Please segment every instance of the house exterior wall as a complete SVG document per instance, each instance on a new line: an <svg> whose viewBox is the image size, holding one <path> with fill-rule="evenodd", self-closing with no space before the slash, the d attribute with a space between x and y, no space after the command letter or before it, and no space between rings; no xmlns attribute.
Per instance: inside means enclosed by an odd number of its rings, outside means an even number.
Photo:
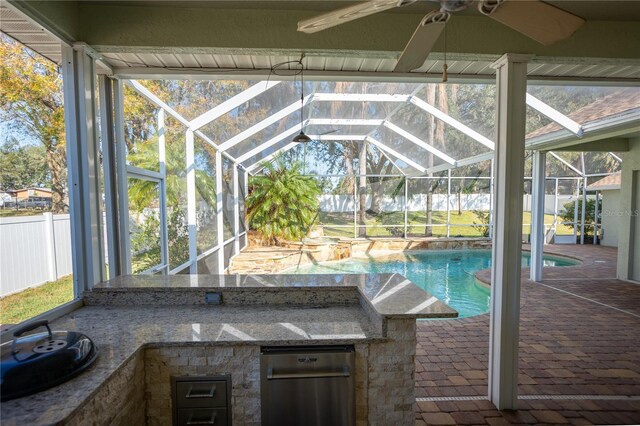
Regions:
<svg viewBox="0 0 640 426"><path fill-rule="evenodd" d="M620 190L606 190L601 192L602 198L602 206L601 223L600 225L602 230L600 243L604 246L618 247L618 239L620 218L623 213L621 209Z"/></svg>
<svg viewBox="0 0 640 426"><path fill-rule="evenodd" d="M640 182L634 182L640 173L640 137L630 139L629 151L623 154L623 164L621 180L620 201L620 209L621 213L619 221L617 275L619 279L627 280L631 279L640 280L640 277L634 275L634 265L640 265L640 240L634 237L634 233L637 234L636 228L640 225L640 219L637 214L640 209L640 199L636 200Z"/></svg>
<svg viewBox="0 0 640 426"><path fill-rule="evenodd" d="M37 188L28 188L24 189L18 190L15 193L16 199L21 200L26 199L32 197L42 197L51 198L52 196L51 192Z"/></svg>

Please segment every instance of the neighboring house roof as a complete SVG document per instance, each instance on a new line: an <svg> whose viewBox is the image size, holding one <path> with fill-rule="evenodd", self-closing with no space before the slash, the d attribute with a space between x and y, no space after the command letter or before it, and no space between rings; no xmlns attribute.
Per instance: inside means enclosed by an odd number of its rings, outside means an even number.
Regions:
<svg viewBox="0 0 640 426"><path fill-rule="evenodd" d="M587 186L587 191L617 190L619 190L621 186L621 173L619 172L610 175L592 184Z"/></svg>
<svg viewBox="0 0 640 426"><path fill-rule="evenodd" d="M23 188L12 191L9 191L14 193L31 190L36 190L46 192L51 192L53 191L49 188L39 187L26 187L28 188Z"/></svg>
<svg viewBox="0 0 640 426"><path fill-rule="evenodd" d="M567 116L579 124L584 126L589 123L599 121L608 118L610 118L636 110L640 111L639 92L631 87L626 89L609 95L577 110ZM564 128L556 123L551 123L526 135L526 139L530 139L562 130Z"/></svg>

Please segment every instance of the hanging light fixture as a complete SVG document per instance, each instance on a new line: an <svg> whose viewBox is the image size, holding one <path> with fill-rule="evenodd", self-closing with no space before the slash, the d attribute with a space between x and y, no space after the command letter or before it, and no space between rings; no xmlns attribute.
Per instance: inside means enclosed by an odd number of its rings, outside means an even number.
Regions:
<svg viewBox="0 0 640 426"><path fill-rule="evenodd" d="M303 53L299 62L301 68L300 72L301 80L301 95L300 99L301 103L300 118L300 133L292 139L293 142L302 143L307 143L312 141L312 139L304 133L303 125L304 121L303 119L304 115L304 67L302 61L304 57Z"/></svg>

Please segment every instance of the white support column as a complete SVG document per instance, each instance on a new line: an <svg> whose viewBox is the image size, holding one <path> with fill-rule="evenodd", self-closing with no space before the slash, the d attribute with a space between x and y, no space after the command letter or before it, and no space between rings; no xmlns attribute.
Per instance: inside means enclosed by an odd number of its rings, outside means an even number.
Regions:
<svg viewBox="0 0 640 426"><path fill-rule="evenodd" d="M165 132L165 110L159 109L157 118L158 140L159 166L159 172L161 176L160 183L159 211L160 227L160 242L161 264L165 265L162 269L164 275L167 275L170 269L169 264L168 237L167 197L166 192L166 155Z"/></svg>
<svg viewBox="0 0 640 426"><path fill-rule="evenodd" d="M596 191L595 196L594 217L594 232L593 245L596 245L598 241L598 217L599 209L598 205L599 197L599 193L600 192Z"/></svg>
<svg viewBox="0 0 640 426"><path fill-rule="evenodd" d="M554 201L554 224L553 228L554 232L554 239L556 238L557 232L558 210L558 199L559 179L555 177Z"/></svg>
<svg viewBox="0 0 640 426"><path fill-rule="evenodd" d="M119 252L120 266L120 274L124 275L131 274L131 258L129 226L128 188L127 167L126 160L127 150L124 132L124 89L122 80L117 80L113 86L114 100L114 118L116 153L115 161L116 167L115 171L116 175L118 198L118 229L118 238L120 246Z"/></svg>
<svg viewBox="0 0 640 426"><path fill-rule="evenodd" d="M72 244L73 274L75 296L80 297L84 291L89 290L97 283L104 280L104 264L102 218L100 206L101 200L101 187L99 179L99 169L100 165L97 128L96 123L96 87L95 60L86 52L84 47L79 46L74 48L62 47L63 58L62 63L63 70L66 140Z"/></svg>
<svg viewBox="0 0 640 426"><path fill-rule="evenodd" d="M246 198L248 194L249 184L249 174L245 169L243 172L243 193L245 197L243 200L243 204L245 207L244 212L245 210L245 215L242 219L244 223L244 229L243 246L246 246L248 243L248 224L246 221Z"/></svg>
<svg viewBox="0 0 640 426"><path fill-rule="evenodd" d="M358 166L358 174L354 174L353 187L353 195L354 199L353 206L353 237L357 239L358 233L358 181L360 172Z"/></svg>
<svg viewBox="0 0 640 426"><path fill-rule="evenodd" d="M493 206L494 194L495 187L494 186L494 160L492 157L490 165L491 170L490 171L490 191L489 214L489 237L493 239L494 216Z"/></svg>
<svg viewBox="0 0 640 426"><path fill-rule="evenodd" d="M543 249L545 240L544 229L545 188L546 162L546 153L542 151L533 151L532 183L531 229L531 252L530 279L533 281L540 281L544 278L542 274L543 268Z"/></svg>
<svg viewBox="0 0 640 426"><path fill-rule="evenodd" d="M408 179L406 175L404 178L404 234L403 232L404 238L407 238L408 228Z"/></svg>
<svg viewBox="0 0 640 426"><path fill-rule="evenodd" d="M240 242L239 238L240 230L240 221L239 214L240 216L239 205L239 184L238 165L234 163L233 168L233 197L234 219L233 223L234 229L234 254L236 255L240 253Z"/></svg>
<svg viewBox="0 0 640 426"><path fill-rule="evenodd" d="M579 208L580 186L580 180L576 180L575 196L574 205L574 211L573 234L574 240L575 242L577 238L578 226Z"/></svg>
<svg viewBox="0 0 640 426"><path fill-rule="evenodd" d="M585 230L586 210L587 196L586 192L587 184L587 180L585 163L584 152L581 153L582 177L582 194L581 217L581 222L580 229L581 235L580 240L580 244L584 244L585 238Z"/></svg>
<svg viewBox="0 0 640 426"><path fill-rule="evenodd" d="M118 212L118 197L116 171L116 149L114 119L113 80L104 75L99 76L101 133L101 142L103 159L102 163L104 176L105 210L108 260L108 278L113 278L121 274L120 252L121 248L118 229L119 225Z"/></svg>
<svg viewBox="0 0 640 426"><path fill-rule="evenodd" d="M220 151L215 151L215 170L216 192L216 227L218 246L217 254L218 264L218 273L223 274L225 269L224 264L224 220L223 216L224 212L223 205L223 193L222 189L223 183L223 178L222 155Z"/></svg>
<svg viewBox="0 0 640 426"><path fill-rule="evenodd" d="M525 133L526 109L527 62L530 56L524 55L506 54L492 65L496 70L497 87L495 173L494 214L497 215L495 222L492 255L492 271L489 370L489 398L499 410L517 408L518 356L522 225Z"/></svg>
<svg viewBox="0 0 640 426"><path fill-rule="evenodd" d="M447 205L446 210L447 214L446 235L448 239L450 236L450 231L451 213L450 208L451 186L451 169L448 169L447 172L447 201L446 199Z"/></svg>
<svg viewBox="0 0 640 426"><path fill-rule="evenodd" d="M194 132L190 130L186 130L186 169L187 173L186 177L187 181L187 217L189 241L189 259L190 265L189 270L190 274L197 274L198 269L197 264L197 223L196 200L195 169L195 149Z"/></svg>

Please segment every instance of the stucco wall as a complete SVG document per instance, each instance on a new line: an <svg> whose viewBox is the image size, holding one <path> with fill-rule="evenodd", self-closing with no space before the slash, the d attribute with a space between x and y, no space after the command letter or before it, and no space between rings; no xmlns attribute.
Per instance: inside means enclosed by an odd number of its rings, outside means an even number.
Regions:
<svg viewBox="0 0 640 426"><path fill-rule="evenodd" d="M601 226L602 232L601 245L605 246L618 247L618 239L620 220L622 213L620 203L620 189L616 190L611 190L601 191L602 203Z"/></svg>
<svg viewBox="0 0 640 426"><path fill-rule="evenodd" d="M638 269L640 265L640 239L634 238L633 233L638 234L634 225L640 219L637 214L640 207L640 199L636 201L634 195L640 192L638 186L640 182L636 182L634 186L634 172L640 172L640 137L630 139L630 150L623 154L623 164L621 181L620 200L620 209L622 214L619 217L618 251L617 274L619 279L629 279L640 280Z"/></svg>

